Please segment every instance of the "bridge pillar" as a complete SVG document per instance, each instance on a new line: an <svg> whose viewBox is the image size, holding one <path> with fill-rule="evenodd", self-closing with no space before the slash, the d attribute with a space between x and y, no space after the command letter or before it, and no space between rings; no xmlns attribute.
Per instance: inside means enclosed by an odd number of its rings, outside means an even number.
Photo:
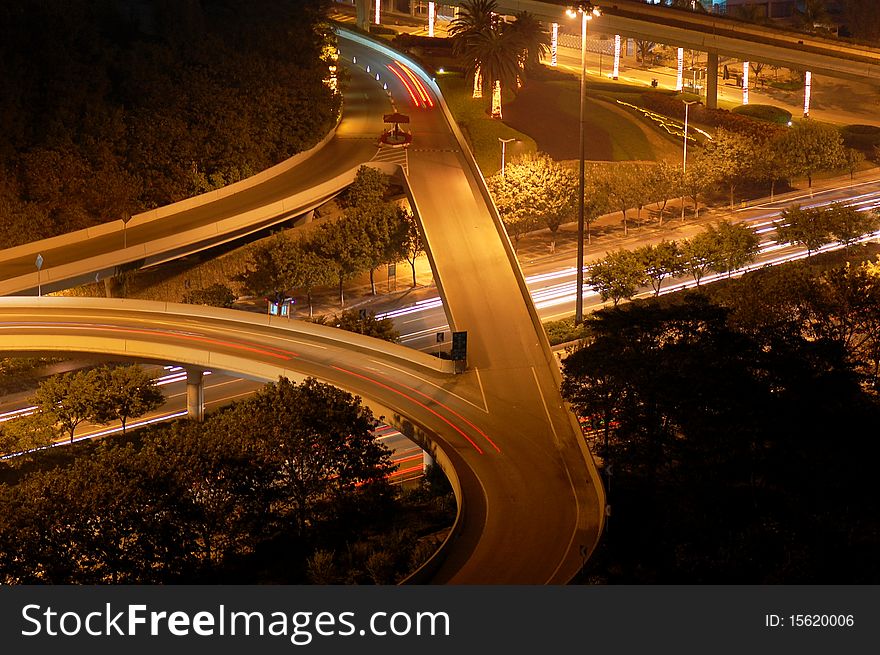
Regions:
<svg viewBox="0 0 880 655"><path fill-rule="evenodd" d="M370 12L370 0L356 0L356 22L357 26L364 30L369 30L370 20L369 14Z"/></svg>
<svg viewBox="0 0 880 655"><path fill-rule="evenodd" d="M430 466L435 466L435 461L431 454L427 450L423 450L423 464L425 471Z"/></svg>
<svg viewBox="0 0 880 655"><path fill-rule="evenodd" d="M718 74L719 56L717 51L708 51L706 79L706 107L710 109L717 109L718 83Z"/></svg>
<svg viewBox="0 0 880 655"><path fill-rule="evenodd" d="M199 369L187 369L187 410L188 418L193 420L200 421L204 420L204 394L203 371Z"/></svg>

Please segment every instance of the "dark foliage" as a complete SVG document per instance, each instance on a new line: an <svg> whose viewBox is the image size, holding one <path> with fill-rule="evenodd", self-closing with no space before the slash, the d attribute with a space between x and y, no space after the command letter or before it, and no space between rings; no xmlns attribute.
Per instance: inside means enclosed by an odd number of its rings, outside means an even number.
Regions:
<svg viewBox="0 0 880 655"><path fill-rule="evenodd" d="M597 452L613 470L609 499L614 509L606 537L589 574L604 581L636 583L877 583L880 573L873 554L878 546L877 504L868 465L880 454L870 429L880 418L876 396L868 392L845 341L830 330L810 334L807 321L817 315L792 309L803 304L794 292L808 293L811 284L796 284L793 278L771 284L769 271L761 283L749 278L730 284L726 295L734 304L696 292L602 310L590 320L590 337L565 360L564 393L589 420ZM819 300L809 306L817 312Z"/></svg>
<svg viewBox="0 0 880 655"><path fill-rule="evenodd" d="M320 16L322 0L291 2L220 0L136 3L78 0L61 3L36 0L11 0L0 5L0 121L0 212L6 217L0 231L0 248L119 218L236 181L314 145L333 124L339 102L322 82L327 70L321 59L326 36Z"/></svg>
<svg viewBox="0 0 880 655"><path fill-rule="evenodd" d="M386 527L394 509L394 495L386 477L392 467L387 449L372 437L376 422L358 398L310 378L298 386L282 378L252 397L208 418L204 423L181 422L148 430L132 445L105 444L63 466L26 474L12 486L0 485L0 579L4 584L39 583L287 582L304 580L307 557L316 546L343 550L347 542L361 540L370 530ZM401 575L398 567L383 575Z"/></svg>

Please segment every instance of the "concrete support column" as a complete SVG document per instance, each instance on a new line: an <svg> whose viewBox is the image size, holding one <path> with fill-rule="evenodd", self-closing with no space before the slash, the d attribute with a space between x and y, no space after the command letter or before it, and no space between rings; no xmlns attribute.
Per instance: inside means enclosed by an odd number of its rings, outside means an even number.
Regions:
<svg viewBox="0 0 880 655"><path fill-rule="evenodd" d="M423 451L423 465L426 470L430 466L435 466L435 460L428 451Z"/></svg>
<svg viewBox="0 0 880 655"><path fill-rule="evenodd" d="M718 74L719 56L717 52L709 51L707 61L706 84L706 107L710 109L717 109L718 81Z"/></svg>
<svg viewBox="0 0 880 655"><path fill-rule="evenodd" d="M369 14L370 6L370 0L356 0L356 22L357 26L364 30L369 30L370 20Z"/></svg>
<svg viewBox="0 0 880 655"><path fill-rule="evenodd" d="M187 410L188 418L193 420L200 421L204 420L204 396L203 371L199 369L187 369Z"/></svg>

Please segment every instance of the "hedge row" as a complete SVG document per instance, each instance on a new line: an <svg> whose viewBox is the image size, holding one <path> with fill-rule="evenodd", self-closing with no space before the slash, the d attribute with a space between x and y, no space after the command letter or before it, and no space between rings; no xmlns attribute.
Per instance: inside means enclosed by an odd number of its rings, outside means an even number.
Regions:
<svg viewBox="0 0 880 655"><path fill-rule="evenodd" d="M736 114L722 109L709 109L703 105L692 105L689 111L689 120L719 128L747 136L753 139L763 141L771 139L784 129L781 125L760 121L750 117ZM677 97L658 92L647 92L642 94L642 104L647 108L662 114L678 118L684 120L685 104Z"/></svg>

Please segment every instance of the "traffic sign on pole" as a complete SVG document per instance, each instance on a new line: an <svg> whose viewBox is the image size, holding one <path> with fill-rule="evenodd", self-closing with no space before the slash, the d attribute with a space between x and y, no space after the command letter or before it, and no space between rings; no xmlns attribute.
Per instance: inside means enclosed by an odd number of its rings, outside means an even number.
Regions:
<svg viewBox="0 0 880 655"><path fill-rule="evenodd" d="M44 260L41 254L38 254L35 261L35 265L38 273L38 297L41 296L41 284L40 273Z"/></svg>
<svg viewBox="0 0 880 655"><path fill-rule="evenodd" d="M467 357L467 331L452 332L452 343L451 358L455 361L464 361Z"/></svg>

